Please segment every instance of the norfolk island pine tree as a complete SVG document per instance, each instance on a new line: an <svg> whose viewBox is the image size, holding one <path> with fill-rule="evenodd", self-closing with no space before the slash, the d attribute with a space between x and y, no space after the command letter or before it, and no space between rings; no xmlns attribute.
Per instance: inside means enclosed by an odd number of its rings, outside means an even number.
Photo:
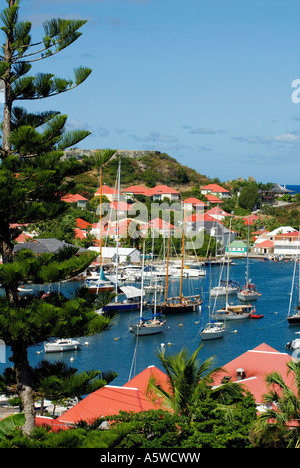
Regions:
<svg viewBox="0 0 300 468"><path fill-rule="evenodd" d="M52 336L81 336L88 333L92 322L94 333L104 327L100 317L94 312L92 306L79 297L68 300L57 297L47 300L34 296L20 296L18 289L20 283L28 281L41 284L59 281L72 277L84 270L94 258L94 254L74 255L74 251L65 249L57 255L47 254L36 256L29 250L24 250L14 255L14 240L19 232L11 226L15 223L30 223L54 218L66 210L66 204L60 200L72 187L69 177L90 169L93 163L92 158L82 163L73 159L62 161L63 150L77 143L87 136L90 132L77 130L72 132L65 130L67 116L54 111L31 113L16 105L17 101L43 99L69 91L83 83L92 71L81 66L74 70L74 81L56 77L51 73L30 74L32 63L48 59L61 52L81 36L79 30L86 21L53 19L44 23L44 36L39 43L31 40L31 22L18 20L18 16L21 0L7 0L7 6L1 13L0 20L4 40L1 46L0 59L0 75L4 88L4 111L2 127L2 146L0 150L0 251L3 263L0 267L0 281L5 290L5 296L0 298L0 338L11 348L12 354L11 358L16 374L18 393L22 401L25 418L24 433L29 434L34 427L34 393L31 381L31 367L28 360L28 347L48 339ZM105 150L104 159L109 159L115 151Z"/></svg>

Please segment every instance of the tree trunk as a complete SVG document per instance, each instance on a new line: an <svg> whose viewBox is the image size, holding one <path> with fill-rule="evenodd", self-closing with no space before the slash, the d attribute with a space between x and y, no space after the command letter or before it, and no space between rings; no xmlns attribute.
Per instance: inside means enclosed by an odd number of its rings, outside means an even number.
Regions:
<svg viewBox="0 0 300 468"><path fill-rule="evenodd" d="M11 123L12 101L13 103L12 96L11 73L11 66L5 71L4 80L5 98L4 107L4 114L2 128L3 135L2 136L2 143L4 154L5 155L9 154L11 148L9 140L11 128ZM12 47L11 40L7 36L5 47L5 62L12 64ZM9 7L14 6L16 0L9 0Z"/></svg>
<svg viewBox="0 0 300 468"><path fill-rule="evenodd" d="M35 426L34 401L34 393L32 388L31 375L31 368L28 361L27 348L25 344L20 344L19 341L12 344L11 347L13 354L11 360L13 360L15 367L17 383L17 390L20 397L21 398L26 421L22 429L24 434L29 435L33 430Z"/></svg>

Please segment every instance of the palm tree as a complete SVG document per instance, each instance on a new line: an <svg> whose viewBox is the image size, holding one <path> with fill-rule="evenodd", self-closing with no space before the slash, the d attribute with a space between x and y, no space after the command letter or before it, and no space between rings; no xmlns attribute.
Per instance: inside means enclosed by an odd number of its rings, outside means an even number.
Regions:
<svg viewBox="0 0 300 468"><path fill-rule="evenodd" d="M184 347L178 354L166 356L164 348L157 354L168 376L169 392L152 378L149 380L148 395L155 399L158 397L163 408L182 415L189 415L191 406L196 403L198 399L205 399L209 394L211 398L216 399L221 403L226 403L226 396L235 397L240 397L243 391L240 385L229 383L212 388L213 375L223 370L221 367L212 368L213 360L212 356L201 363L197 360L198 353L202 347L202 344L190 357L187 351Z"/></svg>
<svg viewBox="0 0 300 468"><path fill-rule="evenodd" d="M268 393L264 395L264 399L265 403L272 405L272 408L261 413L254 426L252 434L253 443L258 446L279 447L294 447L299 446L300 440L300 381L300 362L291 361L287 363L288 373L293 373L294 381L293 389L289 387L284 380L281 374L275 371L266 376L266 381L271 388Z"/></svg>

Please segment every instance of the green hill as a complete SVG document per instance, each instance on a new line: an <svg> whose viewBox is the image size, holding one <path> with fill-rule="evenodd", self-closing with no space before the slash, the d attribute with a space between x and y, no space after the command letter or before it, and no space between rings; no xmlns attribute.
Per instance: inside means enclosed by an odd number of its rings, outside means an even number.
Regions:
<svg viewBox="0 0 300 468"><path fill-rule="evenodd" d="M194 170L177 162L175 159L164 153L150 152L140 156L139 155L132 157L121 155L121 187L133 185L145 185L149 188L159 184L165 184L182 191L190 191L192 187L200 186L209 183L210 179ZM99 185L99 175L95 169L87 173L76 176L74 181L82 188L90 192L95 190ZM114 186L116 178L119 158L115 156L103 169L103 184Z"/></svg>

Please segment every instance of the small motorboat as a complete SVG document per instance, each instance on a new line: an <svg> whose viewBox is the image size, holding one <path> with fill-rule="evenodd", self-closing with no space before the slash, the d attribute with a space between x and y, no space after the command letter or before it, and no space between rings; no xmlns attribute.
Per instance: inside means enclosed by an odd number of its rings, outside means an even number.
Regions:
<svg viewBox="0 0 300 468"><path fill-rule="evenodd" d="M298 338L292 341L287 343L285 346L286 349L299 349L300 347L300 339Z"/></svg>
<svg viewBox="0 0 300 468"><path fill-rule="evenodd" d="M58 352L74 350L80 349L80 342L71 338L67 338L62 339L58 339L47 343L44 343L44 350L46 353L49 352Z"/></svg>
<svg viewBox="0 0 300 468"><path fill-rule="evenodd" d="M261 314L257 314L255 308L252 313L249 316L249 318L254 319L259 319L264 317L265 316Z"/></svg>

